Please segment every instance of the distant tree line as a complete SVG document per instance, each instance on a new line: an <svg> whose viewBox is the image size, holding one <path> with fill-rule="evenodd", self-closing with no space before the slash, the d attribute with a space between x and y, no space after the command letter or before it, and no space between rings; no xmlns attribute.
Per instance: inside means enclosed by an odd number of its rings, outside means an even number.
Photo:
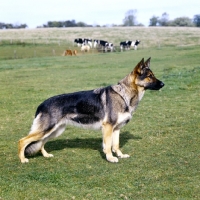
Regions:
<svg viewBox="0 0 200 200"><path fill-rule="evenodd" d="M88 27L93 25L87 25L86 23L82 22L77 22L77 24L75 20L68 20L66 21L48 21L47 24L43 24L43 26L39 26L36 28L48 28L55 27L59 28L66 27Z"/></svg>
<svg viewBox="0 0 200 200"><path fill-rule="evenodd" d="M153 15L150 19L149 24L149 26L177 26L192 27L197 26L195 27L200 27L200 14L194 15L193 20L188 17L180 17L176 18L173 20L169 20L169 16L165 11L161 16L161 17ZM92 25L89 25L83 22L77 22L74 20L68 20L66 21L48 21L47 24L43 24L42 26L38 26L37 28L50 28L55 27L59 28L66 27L92 27ZM123 23L120 25L109 25L112 26L145 26L142 24L137 22L137 10L128 10L125 14L125 18L123 19ZM0 29L13 29L28 28L27 24L12 24L4 23L0 22ZM104 28L108 25L103 25ZM99 27L101 26L99 25L95 25Z"/></svg>
<svg viewBox="0 0 200 200"><path fill-rule="evenodd" d="M197 26L195 27L200 27L200 14L196 15L194 15L193 19L191 19L188 17L180 17L176 18L173 20L169 20L169 16L166 12L164 13L163 13L161 17L156 16L152 16L152 18L150 18L150 21L149 26L177 26L182 27L180 26L185 27L192 27Z"/></svg>
<svg viewBox="0 0 200 200"><path fill-rule="evenodd" d="M27 24L16 24L4 23L0 22L0 29L16 29L27 28L28 27Z"/></svg>
<svg viewBox="0 0 200 200"><path fill-rule="evenodd" d="M161 17L155 16L155 15L150 18L149 26L177 26L192 27L197 26L195 27L200 27L200 14L194 15L193 19L191 19L188 17L180 17L176 18L173 20L169 20L169 15L165 12L164 12ZM123 26L143 26L142 24L137 22L137 10L130 10L126 12L125 17L123 21Z"/></svg>

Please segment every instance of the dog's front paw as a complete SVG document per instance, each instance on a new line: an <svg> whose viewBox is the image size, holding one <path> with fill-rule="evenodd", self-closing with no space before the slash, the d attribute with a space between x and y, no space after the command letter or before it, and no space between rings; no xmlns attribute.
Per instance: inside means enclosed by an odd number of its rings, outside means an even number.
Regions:
<svg viewBox="0 0 200 200"><path fill-rule="evenodd" d="M24 159L21 159L21 163L28 163L30 161L26 158L22 158Z"/></svg>
<svg viewBox="0 0 200 200"><path fill-rule="evenodd" d="M121 158L128 158L131 157L127 154L122 154L118 157Z"/></svg>
<svg viewBox="0 0 200 200"><path fill-rule="evenodd" d="M113 150L114 154L115 152L116 154L119 158L127 158L131 157L127 154L123 154L118 148L117 150Z"/></svg>
<svg viewBox="0 0 200 200"><path fill-rule="evenodd" d="M106 155L107 162L108 161L113 163L117 163L118 162L118 158L111 155Z"/></svg>

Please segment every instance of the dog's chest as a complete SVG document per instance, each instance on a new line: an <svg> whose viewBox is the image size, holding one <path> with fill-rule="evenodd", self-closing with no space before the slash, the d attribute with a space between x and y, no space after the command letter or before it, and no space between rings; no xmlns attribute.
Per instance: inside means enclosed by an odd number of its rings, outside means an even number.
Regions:
<svg viewBox="0 0 200 200"><path fill-rule="evenodd" d="M145 92L145 91L144 90L140 92L139 91L138 98L140 102L143 97Z"/></svg>
<svg viewBox="0 0 200 200"><path fill-rule="evenodd" d="M122 127L128 123L132 117L132 115L128 112L124 112L126 113L118 113L118 116L116 126L117 128L121 128Z"/></svg>

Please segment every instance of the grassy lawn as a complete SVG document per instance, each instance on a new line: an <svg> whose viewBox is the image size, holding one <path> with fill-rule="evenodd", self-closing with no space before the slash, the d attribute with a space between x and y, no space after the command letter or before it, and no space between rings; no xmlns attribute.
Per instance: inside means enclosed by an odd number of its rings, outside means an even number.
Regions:
<svg viewBox="0 0 200 200"><path fill-rule="evenodd" d="M0 45L0 168L0 199L7 200L14 199L18 200L27 199L39 200L62 199L107 199L111 200L124 199L200 199L200 53L199 39L196 35L199 29L169 29L168 34L165 29L153 29L141 28L136 31L140 32L144 42L139 46L138 51L128 51L124 52L80 54L76 57L63 57L59 55L65 48L52 42L48 47L49 55L44 53L47 49L46 44L41 40L45 39L38 33L27 32L23 35L20 31L0 32L1 40ZM51 96L75 91L92 89L117 83L121 79L127 75L143 57L146 59L152 56L151 67L155 75L166 84L162 91L147 91L134 115L132 121L121 130L121 148L124 153L128 153L131 157L127 159L120 159L118 164L107 163L101 147L102 140L100 131L86 130L68 126L64 134L46 144L47 151L54 154L54 158L44 158L41 154L31 157L28 164L20 164L17 154L17 144L18 140L28 134L33 120L36 108L42 101ZM87 29L86 32L103 39L105 37L112 39L111 34L116 36L115 41L119 41L122 36L119 31L110 29L106 31ZM20 35L31 41L33 37L38 44L24 44L10 43L10 38L21 40ZM57 29L51 31L52 36L63 39L67 38L67 33L62 30L60 36ZM81 34L81 29L68 30L69 38ZM21 52L19 58L14 60L13 53L16 48ZM150 38L158 38L161 45L146 39L148 33ZM50 33L42 29L41 32L49 38ZM53 48L59 53L54 56L50 55ZM132 34L126 28L122 33ZM37 54L33 54L35 46L37 47ZM174 35L173 41L168 39ZM184 45L179 45L182 40ZM1 39L5 38L6 42Z"/></svg>

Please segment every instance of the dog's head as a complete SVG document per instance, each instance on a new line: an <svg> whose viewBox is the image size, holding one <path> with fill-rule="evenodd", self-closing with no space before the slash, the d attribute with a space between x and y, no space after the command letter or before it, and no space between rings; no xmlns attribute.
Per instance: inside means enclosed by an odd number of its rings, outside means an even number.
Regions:
<svg viewBox="0 0 200 200"><path fill-rule="evenodd" d="M148 89L153 90L157 90L161 89L164 85L164 83L156 78L150 68L150 59L152 58L147 59L144 63L144 57L136 66L132 72L131 74L134 78L134 84L137 86L144 88L145 90Z"/></svg>

